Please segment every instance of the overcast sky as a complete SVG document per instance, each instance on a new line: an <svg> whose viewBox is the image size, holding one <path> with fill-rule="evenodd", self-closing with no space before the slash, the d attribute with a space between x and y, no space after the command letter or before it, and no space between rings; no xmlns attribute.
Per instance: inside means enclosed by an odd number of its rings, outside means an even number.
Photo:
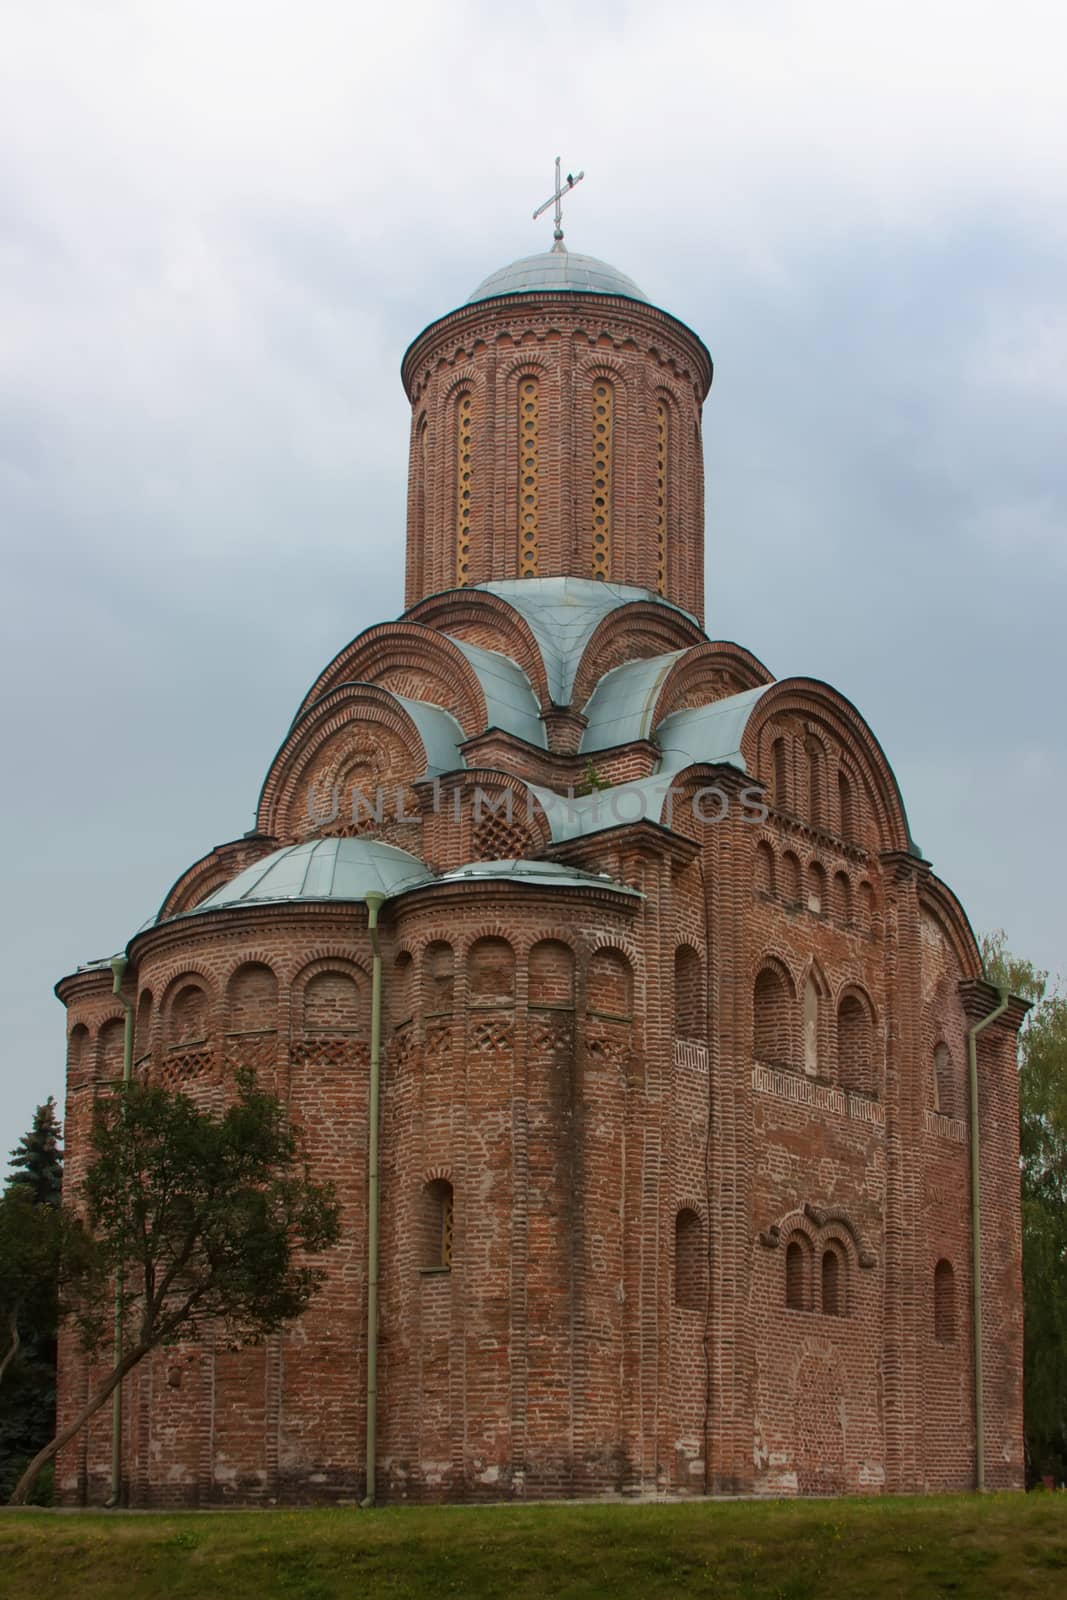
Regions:
<svg viewBox="0 0 1067 1600"><path fill-rule="evenodd" d="M309 683L354 633L401 610L407 421L398 363L409 340L497 266L552 242L529 214L550 190L554 155L588 174L566 211L568 244L614 263L702 335L717 365L706 413L708 632L749 646L778 676L807 673L835 683L866 714L899 775L916 838L982 930L1004 925L1015 950L1054 970L1067 966L1064 697L1067 590L1067 100L1062 89L1067 23L1059 6L915 3L521 5L130 0L0 0L0 520L3 542L2 735L5 758L0 1154L12 1145L48 1092L62 1100L65 1022L51 985L79 963L120 949L191 860L251 826L261 777Z"/></svg>

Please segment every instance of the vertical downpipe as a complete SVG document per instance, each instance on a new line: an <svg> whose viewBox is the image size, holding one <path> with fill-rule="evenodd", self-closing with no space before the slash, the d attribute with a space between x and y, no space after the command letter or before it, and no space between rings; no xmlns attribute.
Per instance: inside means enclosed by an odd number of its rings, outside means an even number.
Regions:
<svg viewBox="0 0 1067 1600"><path fill-rule="evenodd" d="M123 1097L122 1114L126 1111L125 1098L132 1076L134 1009L132 1001L121 992L128 965L125 956L116 956L111 962L113 977L113 992L125 1009L123 1055L122 1093ZM122 1472L123 1384L119 1383L114 1391L112 1410L111 1485L106 1507L113 1508L120 1504L122 1489ZM122 1361L124 1336L123 1317L124 1277L121 1262L116 1266L114 1316L114 1366Z"/></svg>
<svg viewBox="0 0 1067 1600"><path fill-rule="evenodd" d="M979 1107L977 1067L977 1036L1004 1013L1009 1003L1009 990L1000 987L998 1006L968 1031L968 1064L970 1139L972 1317L974 1350L976 1490L983 1493L985 1487L985 1434L982 1329Z"/></svg>
<svg viewBox="0 0 1067 1600"><path fill-rule="evenodd" d="M378 1335L378 1248L380 1191L379 1172L379 1111L382 971L380 943L378 933L378 914L386 897L380 891L366 894L367 923L372 952L372 966L368 1162L368 1231L367 1350L366 1493L361 1507L372 1508L376 1500L377 1372Z"/></svg>

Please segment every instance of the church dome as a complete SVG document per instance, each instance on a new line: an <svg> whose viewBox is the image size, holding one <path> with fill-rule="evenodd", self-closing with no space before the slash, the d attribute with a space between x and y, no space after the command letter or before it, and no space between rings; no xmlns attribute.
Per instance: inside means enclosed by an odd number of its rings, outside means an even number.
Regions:
<svg viewBox="0 0 1067 1600"><path fill-rule="evenodd" d="M419 859L408 852L373 839L329 837L283 848L252 864L193 908L192 915L265 902L316 901L364 901L368 893L377 892L387 896L432 880L432 874Z"/></svg>
<svg viewBox="0 0 1067 1600"><path fill-rule="evenodd" d="M613 266L597 258L561 249L532 255L518 259L489 275L469 296L468 304L502 296L533 292L575 292L619 296L647 303L647 297L630 278Z"/></svg>

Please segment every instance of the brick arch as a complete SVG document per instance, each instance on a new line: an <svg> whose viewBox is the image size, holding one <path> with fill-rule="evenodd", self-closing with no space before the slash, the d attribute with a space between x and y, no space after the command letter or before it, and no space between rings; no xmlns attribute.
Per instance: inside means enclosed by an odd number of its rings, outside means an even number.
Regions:
<svg viewBox="0 0 1067 1600"><path fill-rule="evenodd" d="M224 988L227 1032L276 1031L278 1024L279 990L278 978L270 961L252 956L246 956L234 965L225 981Z"/></svg>
<svg viewBox="0 0 1067 1600"><path fill-rule="evenodd" d="M194 1047L212 1038L216 1030L216 1014L219 996L217 988L198 967L189 966L170 979L162 993L158 1016L163 1041L169 1048ZM194 990L199 991L203 997L202 1005L198 1008L183 998Z"/></svg>
<svg viewBox="0 0 1067 1600"><path fill-rule="evenodd" d="M369 1026L370 998L367 976L357 963L336 958L324 958L307 965L298 976L291 991L291 1013L293 1026L303 1034L336 1033L348 1035L364 1033Z"/></svg>
<svg viewBox="0 0 1067 1600"><path fill-rule="evenodd" d="M391 691L369 684L341 684L309 710L292 729L271 764L259 800L257 823L259 831L290 839L321 830L312 823L300 793L309 780L322 751L341 734L349 733L356 744L356 734L373 737L373 729L383 730L386 737L397 742L404 756L403 770L390 775L392 782L400 786L423 774L427 765L426 751L416 725ZM339 770L344 764L345 746L339 744L332 766ZM329 813L329 795L320 802Z"/></svg>
<svg viewBox="0 0 1067 1600"><path fill-rule="evenodd" d="M627 1020L634 1016L636 1007L636 973L633 958L624 948L613 942L605 941L589 952L585 965L584 978L586 1011Z"/></svg>
<svg viewBox="0 0 1067 1600"><path fill-rule="evenodd" d="M816 738L825 751L828 739L839 743L853 773L860 779L859 795L865 798L877 837L877 849L908 851L910 842L904 804L894 775L876 737L850 701L824 683L814 679L791 678L774 682L754 705L741 739L741 752L750 771L769 784L771 771L769 734L780 733L774 722L784 716L802 722L805 737Z"/></svg>
<svg viewBox="0 0 1067 1600"><path fill-rule="evenodd" d="M528 975L527 988L527 1003L529 1007L543 1007L573 1011L576 1005L577 963L576 954L569 940L559 937L544 937L533 940L525 954Z"/></svg>
<svg viewBox="0 0 1067 1600"><path fill-rule="evenodd" d="M500 934L479 937L469 943L464 953L468 1005L510 1008L515 1005L518 970L515 948L511 940Z"/></svg>
<svg viewBox="0 0 1067 1600"><path fill-rule="evenodd" d="M278 840L265 836L260 838L236 840L214 848L184 871L167 892L157 915L157 922L192 910L218 888L230 881L246 868L278 848Z"/></svg>
<svg viewBox="0 0 1067 1600"><path fill-rule="evenodd" d="M629 661L667 655L695 644L704 637L699 625L684 613L673 608L668 603L650 599L630 602L609 612L597 626L584 647L571 694L571 706L578 711L585 706L601 678L610 670Z"/></svg>
<svg viewBox="0 0 1067 1600"><path fill-rule="evenodd" d="M505 655L524 670L542 707L548 705L549 697L546 671L540 648L528 623L508 601L485 590L466 588L449 588L419 601L406 612L401 620L421 624L443 635Z"/></svg>
<svg viewBox="0 0 1067 1600"><path fill-rule="evenodd" d="M451 712L469 738L485 730L487 718L484 692L472 665L448 635L413 619L379 624L364 631L339 653L315 682L299 708L297 721L339 685L358 683L376 684L396 694L442 707Z"/></svg>
<svg viewBox="0 0 1067 1600"><path fill-rule="evenodd" d="M755 1061L766 1066L790 1070L794 1067L796 1051L796 1010L798 995L796 983L788 965L777 956L767 953L759 961L753 974L751 989L752 1017L752 1054Z"/></svg>
<svg viewBox="0 0 1067 1600"><path fill-rule="evenodd" d="M628 490L627 473L633 470L632 439L636 427L634 382L625 360L606 354L603 348L596 346L591 354L575 361L574 388L573 485L577 539L575 554L582 575L592 580L628 584L636 582L632 568L635 535L634 508ZM610 527L606 572L598 575L594 566L594 540L590 499L593 487L592 449L593 445L592 408L594 387L602 381L612 388Z"/></svg>
<svg viewBox="0 0 1067 1600"><path fill-rule="evenodd" d="M694 646L670 669L660 689L652 718L653 727L658 726L666 717L679 710L701 707L743 691L774 683L773 675L752 653L729 641L709 641Z"/></svg>
<svg viewBox="0 0 1067 1600"><path fill-rule="evenodd" d="M981 952L968 917L954 894L944 882L931 873L920 883L920 903L937 921L958 964L961 978L983 977Z"/></svg>

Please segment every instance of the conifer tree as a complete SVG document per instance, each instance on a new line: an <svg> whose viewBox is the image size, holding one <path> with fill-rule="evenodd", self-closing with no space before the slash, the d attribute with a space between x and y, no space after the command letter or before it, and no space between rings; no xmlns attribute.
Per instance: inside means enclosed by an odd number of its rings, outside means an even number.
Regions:
<svg viewBox="0 0 1067 1600"><path fill-rule="evenodd" d="M61 1130L53 1097L49 1096L46 1102L36 1108L31 1129L22 1136L16 1149L11 1152L9 1186L28 1190L33 1203L59 1206L62 1178Z"/></svg>

